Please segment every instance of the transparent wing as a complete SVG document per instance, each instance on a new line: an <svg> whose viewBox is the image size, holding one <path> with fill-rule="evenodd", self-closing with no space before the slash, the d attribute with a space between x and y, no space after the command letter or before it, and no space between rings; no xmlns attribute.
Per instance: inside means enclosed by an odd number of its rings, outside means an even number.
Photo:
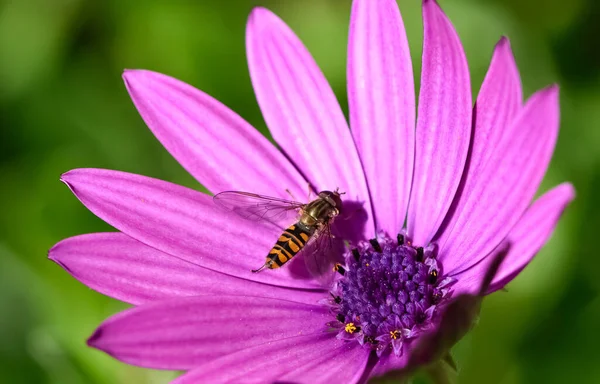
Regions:
<svg viewBox="0 0 600 384"><path fill-rule="evenodd" d="M232 212L245 219L255 221L265 221L274 224L281 228L285 228L297 218L300 210L306 205L303 203L245 192L231 191L227 191L216 194L213 198L214 202L219 206L227 210Z"/></svg>
<svg viewBox="0 0 600 384"><path fill-rule="evenodd" d="M329 287L333 281L335 274L334 267L336 263L342 263L344 247L343 241L335 238L332 234L330 224L326 223L322 228L314 234L301 252L303 258L306 266L310 274L325 287Z"/></svg>

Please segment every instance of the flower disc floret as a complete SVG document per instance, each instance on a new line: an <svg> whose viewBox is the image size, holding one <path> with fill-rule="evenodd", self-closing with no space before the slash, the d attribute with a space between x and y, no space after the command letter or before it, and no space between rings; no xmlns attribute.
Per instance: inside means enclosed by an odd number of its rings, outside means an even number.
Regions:
<svg viewBox="0 0 600 384"><path fill-rule="evenodd" d="M452 281L451 277L442 279L441 266L436 259L436 248L433 244L426 249L414 247L402 233L394 240L384 234L378 239L362 242L355 248L345 254L345 266L336 267L342 276L335 284L329 302L332 305L336 320L330 324L339 329L338 338L357 341L366 348L373 349L380 355L391 347L396 356L402 355L402 343L418 336L423 332L433 327L438 306L451 295L448 287Z"/></svg>

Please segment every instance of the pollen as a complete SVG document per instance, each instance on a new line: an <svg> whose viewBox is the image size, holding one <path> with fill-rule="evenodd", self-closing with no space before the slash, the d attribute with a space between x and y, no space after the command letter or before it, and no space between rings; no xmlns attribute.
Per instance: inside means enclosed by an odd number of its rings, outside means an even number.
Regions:
<svg viewBox="0 0 600 384"><path fill-rule="evenodd" d="M438 271L436 270L432 270L429 274L428 279L428 283L431 284L435 284L437 280L438 275Z"/></svg>
<svg viewBox="0 0 600 384"><path fill-rule="evenodd" d="M399 330L392 330L394 331L390 331L390 335L391 339L396 340L400 337L401 334Z"/></svg>
<svg viewBox="0 0 600 384"><path fill-rule="evenodd" d="M350 334L352 334L357 331L358 328L353 324L355 323L350 322L345 325L345 331Z"/></svg>

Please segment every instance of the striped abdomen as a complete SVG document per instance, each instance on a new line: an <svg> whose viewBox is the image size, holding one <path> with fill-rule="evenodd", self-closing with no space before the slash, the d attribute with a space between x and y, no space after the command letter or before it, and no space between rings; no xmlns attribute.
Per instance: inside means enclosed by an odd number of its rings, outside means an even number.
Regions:
<svg viewBox="0 0 600 384"><path fill-rule="evenodd" d="M278 268L282 266L303 249L307 242L314 232L307 229L302 225L298 223L296 223L285 230L267 256L265 265L270 269Z"/></svg>

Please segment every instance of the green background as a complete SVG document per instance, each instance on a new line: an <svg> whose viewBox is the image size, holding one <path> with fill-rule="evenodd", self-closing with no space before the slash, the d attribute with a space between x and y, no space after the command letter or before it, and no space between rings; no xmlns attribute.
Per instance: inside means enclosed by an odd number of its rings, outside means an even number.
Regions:
<svg viewBox="0 0 600 384"><path fill-rule="evenodd" d="M129 367L85 345L85 340L103 319L126 306L86 288L45 257L48 249L61 239L78 234L111 229L86 210L58 180L61 173L77 167L101 167L139 173L198 188L195 182L157 142L134 109L120 78L123 68L148 68L180 78L218 98L266 134L266 130L252 91L245 60L244 33L246 19L253 5L264 5L275 11L295 30L314 55L346 110L345 65L350 1L298 0L277 1L121 0L0 0L0 382L14 383L165 383L176 374ZM485 302L479 326L454 349L464 383L600 383L600 277L600 257L594 244L600 237L600 15L600 4L595 0L440 0L463 40L472 73L473 90L476 95L497 40L504 34L510 37L522 77L526 95L555 81L561 85L562 124L558 145L542 189L567 179L574 183L578 194L547 246L507 291L495 294ZM411 44L417 78L420 71L422 28L419 0L399 1Z"/></svg>

